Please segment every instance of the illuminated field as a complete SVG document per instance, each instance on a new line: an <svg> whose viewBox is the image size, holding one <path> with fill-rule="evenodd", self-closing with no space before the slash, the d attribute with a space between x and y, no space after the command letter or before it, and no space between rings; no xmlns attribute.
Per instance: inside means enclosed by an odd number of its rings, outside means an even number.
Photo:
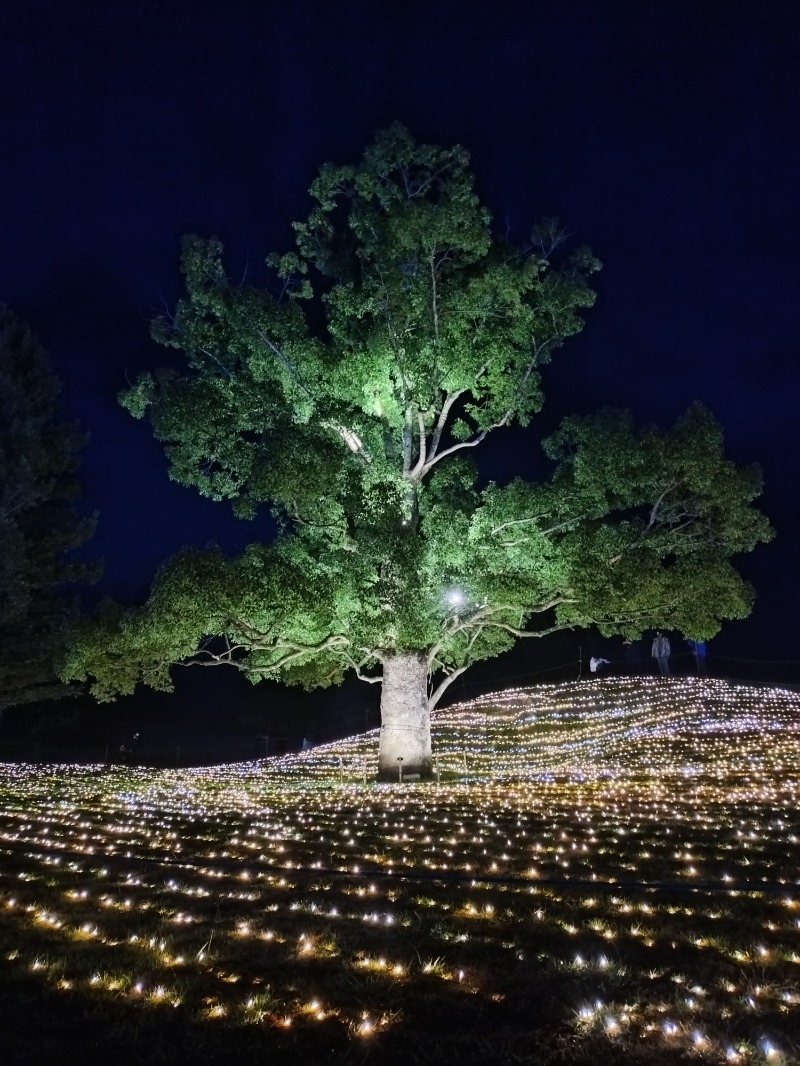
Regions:
<svg viewBox="0 0 800 1066"><path fill-rule="evenodd" d="M439 784L373 785L377 733L268 761L188 771L87 767L0 766L0 971L4 984L0 1051L57 1063L66 1018L84 1035L87 1051L123 1062L218 1062L236 1055L291 1061L522 1063L800 1062L800 695L701 680L608 679L505 693L447 709L434 716Z"/></svg>

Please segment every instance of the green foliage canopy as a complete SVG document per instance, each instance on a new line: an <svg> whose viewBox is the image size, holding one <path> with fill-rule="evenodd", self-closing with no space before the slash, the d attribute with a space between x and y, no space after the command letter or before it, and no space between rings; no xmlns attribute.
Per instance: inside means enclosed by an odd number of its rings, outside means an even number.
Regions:
<svg viewBox="0 0 800 1066"><path fill-rule="evenodd" d="M550 482L481 486L471 456L488 434L514 423L525 426L542 405L540 368L566 338L578 332L595 297L587 279L600 265L586 247L566 253L564 234L552 218L537 224L524 247L492 233L490 216L476 194L465 151L417 144L398 124L380 134L357 166L324 166L311 188L313 207L307 220L295 224L298 251L267 259L277 283L271 288L232 283L226 276L219 241L188 238L181 257L188 295L152 328L156 341L184 352L186 366L143 375L120 399L135 417L147 417L169 456L170 476L248 517L267 504L280 521L280 537L230 560L217 550L186 550L162 567L146 605L126 611L110 605L74 644L67 677L93 677L99 698L131 691L139 679L167 689L170 663L234 664L254 679L269 677L310 687L339 681L349 668L370 676L394 652L421 651L443 678L431 702L471 663L509 649L518 638L596 623L603 632L634 635L655 624L701 638L713 635L722 619L746 615L753 595L729 561L771 535L767 521L751 505L761 488L757 469L738 469L725 459L721 430L707 411L695 406L669 431L635 430L627 414L608 411L588 419L568 419L545 446L555 465Z"/></svg>

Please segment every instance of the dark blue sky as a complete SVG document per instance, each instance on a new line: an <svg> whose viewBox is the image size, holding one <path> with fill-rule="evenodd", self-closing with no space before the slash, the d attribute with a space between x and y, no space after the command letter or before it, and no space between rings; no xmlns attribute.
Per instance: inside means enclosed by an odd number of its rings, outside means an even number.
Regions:
<svg viewBox="0 0 800 1066"><path fill-rule="evenodd" d="M169 353L150 342L147 322L178 294L177 254L182 233L220 234L228 247L230 272L261 279L265 254L289 246L291 221L307 211L306 190L320 162L354 162L376 129L400 118L420 138L469 148L482 192L499 222L524 237L533 217L555 213L605 261L597 304L582 335L562 349L546 376L548 403L538 426L548 431L563 414L609 404L631 407L641 420L671 421L695 398L707 403L725 426L733 459L761 462L767 485L762 502L779 536L742 564L760 592L752 620L727 625L715 646L730 655L800 660L793 616L800 589L797 543L798 263L800 160L797 19L786 3L508 3L498 0L469 16L464 2L245 3L6 0L0 11L0 298L32 322L65 383L65 406L92 434L82 470L87 506L101 513L94 549L107 560L103 590L128 602L143 598L157 564L185 544L215 540L236 551L258 531L167 479L165 458L144 424L135 422L115 402L127 374L168 361ZM511 475L521 448L536 449L536 422L527 437L512 432L489 450L487 473Z"/></svg>

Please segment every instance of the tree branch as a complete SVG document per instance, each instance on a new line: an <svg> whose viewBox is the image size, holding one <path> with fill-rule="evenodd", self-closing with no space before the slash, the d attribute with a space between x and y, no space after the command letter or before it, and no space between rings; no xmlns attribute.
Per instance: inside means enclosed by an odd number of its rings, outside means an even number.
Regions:
<svg viewBox="0 0 800 1066"><path fill-rule="evenodd" d="M505 522L489 531L489 536L493 536L503 530L512 526L530 523L539 521L542 516L533 516L533 517L521 519L511 520Z"/></svg>
<svg viewBox="0 0 800 1066"><path fill-rule="evenodd" d="M425 465L427 450L427 439L423 413L418 409L417 414L419 437L419 455L413 469L408 474L409 479L414 481L418 479L419 473Z"/></svg>
<svg viewBox="0 0 800 1066"><path fill-rule="evenodd" d="M545 629L532 631L519 629L508 624L500 622L488 621L484 624L488 627L499 628L504 630L519 638L543 637L554 633L573 628L577 623L572 622L557 623Z"/></svg>
<svg viewBox="0 0 800 1066"><path fill-rule="evenodd" d="M226 662L244 669L232 659L232 653L239 651L288 652L275 662L263 667L255 667L248 665L245 669L263 672L279 669L298 658L330 649L349 647L350 640L342 634L331 634L318 642L310 644L287 640L265 641L263 634L248 623L240 619L232 619L231 624L242 630L251 639L249 644L232 646L222 655L217 655L206 648L199 649L202 653L208 655L213 661L208 663L198 662L197 665L221 665Z"/></svg>
<svg viewBox="0 0 800 1066"><path fill-rule="evenodd" d="M304 518L300 515L296 500L291 500L291 515L293 520L312 529L327 530L333 530L343 535L346 540L341 546L344 550L358 553L358 547L350 538L350 531L347 525L338 525L334 523L322 523L314 522Z"/></svg>
<svg viewBox="0 0 800 1066"><path fill-rule="evenodd" d="M682 480L679 478L668 485L655 501L651 510L648 522L643 534L645 534L650 530L655 523L658 511L664 499L669 492L680 485Z"/></svg>
<svg viewBox="0 0 800 1066"><path fill-rule="evenodd" d="M453 681L467 670L472 663L466 663L461 666L454 669L447 675L442 680L437 687L429 697L428 702L429 711L432 711L436 706L444 693Z"/></svg>
<svg viewBox="0 0 800 1066"><path fill-rule="evenodd" d="M205 348L200 348L198 350L214 361L224 372L229 378L233 378L233 374L229 368L223 364L217 355Z"/></svg>
<svg viewBox="0 0 800 1066"><path fill-rule="evenodd" d="M679 478L669 484L657 498L652 506L647 524L639 536L631 544L627 546L608 561L608 566L614 566L621 559L625 552L633 550L640 546L644 541L648 534L655 524L659 509L667 494L673 489L677 487L681 484L683 479Z"/></svg>
<svg viewBox="0 0 800 1066"><path fill-rule="evenodd" d="M408 477L411 466L413 438L413 433L411 425L412 409L407 407L405 413L402 434L403 462L403 476Z"/></svg>
<svg viewBox="0 0 800 1066"><path fill-rule="evenodd" d="M453 405L459 397L468 391L467 389L462 389L447 393L438 419L433 431L431 441L429 453L432 460L437 453L440 440L443 431L448 417Z"/></svg>
<svg viewBox="0 0 800 1066"><path fill-rule="evenodd" d="M338 435L346 444L350 450L364 463L368 465L372 462L372 457L363 444L363 443L356 433L345 426L332 422L322 422L323 427L334 430Z"/></svg>
<svg viewBox="0 0 800 1066"><path fill-rule="evenodd" d="M364 675L360 669L370 661L376 658L374 654L370 652L358 663L350 657L345 654L344 657L354 670L358 679L373 684L382 682L382 675L374 676Z"/></svg>
<svg viewBox="0 0 800 1066"><path fill-rule="evenodd" d="M305 384L301 381L296 368L280 347L273 342L262 330L259 334L262 341L264 341L283 364L298 385L313 402L314 398L312 394Z"/></svg>
<svg viewBox="0 0 800 1066"><path fill-rule="evenodd" d="M430 265L432 292L432 309L434 332L434 341L437 348L439 344L439 317L437 299L436 266L433 253L431 253L430 260Z"/></svg>
<svg viewBox="0 0 800 1066"><path fill-rule="evenodd" d="M460 442L446 449L437 455L430 457L423 467L420 474L420 479L426 475L434 465L447 456L463 449L474 447L483 441L490 431L505 424L506 418L504 415L504 419L483 430L474 438L470 441Z"/></svg>

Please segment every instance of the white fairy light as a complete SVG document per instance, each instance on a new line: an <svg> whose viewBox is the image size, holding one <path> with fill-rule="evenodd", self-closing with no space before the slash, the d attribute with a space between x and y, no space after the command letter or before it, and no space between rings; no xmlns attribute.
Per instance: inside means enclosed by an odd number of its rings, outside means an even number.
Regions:
<svg viewBox="0 0 800 1066"><path fill-rule="evenodd" d="M450 980L462 995L497 996L484 944L514 968L546 948L546 962L582 1000L593 980L608 993L608 1006L574 1009L574 1024L601 1033L607 1017L614 1042L697 1040L697 1051L726 1055L760 1014L792 1022L799 1002L796 939L800 786L800 699L797 694L696 679L672 682L610 678L600 682L515 690L444 709L433 716L434 741L442 769L455 779L432 786L363 786L363 766L374 765L376 732L272 760L265 775L262 761L188 771L0 766L0 848L14 848L20 862L12 869L0 865L0 906L19 943L2 943L2 954L56 987L98 997L127 989L150 1009L190 1003L195 980L212 989L203 1016L244 1020L247 998L249 1023L266 1016L277 1026L301 1012L363 1036L352 1008L302 1008L279 976L263 1003L258 988L247 988L248 961L267 954L271 971L307 952L319 964L346 968L374 980L377 1003L368 1020L377 1032L389 1024L393 987ZM100 978L75 953L74 974L24 951L27 929L54 945L49 959L70 958L70 942L78 939ZM406 942L420 929L422 960L398 958L388 944ZM776 1021L772 1040L759 1045L765 1058L782 1062L786 1043ZM680 1021L665 1020L664 983L674 979ZM607 992L621 975L633 993L625 1004ZM144 976L138 981L119 965L123 950ZM469 980L465 981L459 945L469 940ZM470 783L459 780L465 749L470 765ZM165 853L173 857L167 878L158 863ZM398 941L385 940L389 924L401 931ZM660 883L686 886L664 896ZM731 962L743 976L728 980ZM340 774L340 759L357 770Z"/></svg>

